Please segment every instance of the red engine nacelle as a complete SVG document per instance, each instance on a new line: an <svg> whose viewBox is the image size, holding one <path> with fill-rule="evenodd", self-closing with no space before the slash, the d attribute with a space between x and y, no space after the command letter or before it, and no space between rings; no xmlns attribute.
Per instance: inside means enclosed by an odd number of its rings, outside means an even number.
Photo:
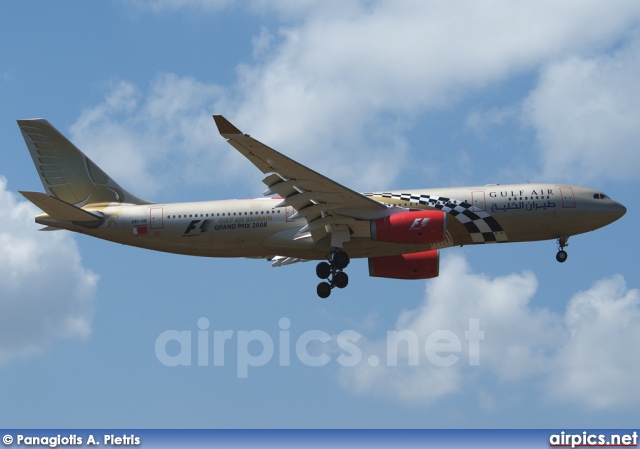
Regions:
<svg viewBox="0 0 640 449"><path fill-rule="evenodd" d="M422 252L391 256L374 257L368 259L369 267L369 275L373 277L379 277L401 279L427 279L439 276L439 250L431 250Z"/></svg>
<svg viewBox="0 0 640 449"><path fill-rule="evenodd" d="M412 211L393 214L392 215L371 221L371 232L372 240L395 243L416 244L428 244L444 242L446 233L446 213L435 210L430 210L426 211Z"/></svg>

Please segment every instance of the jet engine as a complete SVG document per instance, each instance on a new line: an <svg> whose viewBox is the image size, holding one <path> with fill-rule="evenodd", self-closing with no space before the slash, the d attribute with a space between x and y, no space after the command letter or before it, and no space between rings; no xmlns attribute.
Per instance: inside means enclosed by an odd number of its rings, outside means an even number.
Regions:
<svg viewBox="0 0 640 449"><path fill-rule="evenodd" d="M410 244L428 244L444 242L446 233L446 213L435 210L429 210L425 211L410 211L393 214L376 220L372 220L370 227L372 240L386 242Z"/></svg>

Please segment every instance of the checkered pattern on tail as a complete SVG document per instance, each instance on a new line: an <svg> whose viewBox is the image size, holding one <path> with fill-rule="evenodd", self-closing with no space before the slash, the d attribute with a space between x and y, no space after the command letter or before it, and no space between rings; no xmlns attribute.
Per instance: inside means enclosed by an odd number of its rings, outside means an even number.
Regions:
<svg viewBox="0 0 640 449"><path fill-rule="evenodd" d="M410 202L417 203L435 208L443 211L454 217L463 224L471 236L473 243L491 243L508 242L508 237L496 219L484 210L473 210L473 206L467 202L449 198L430 195L420 195L389 193L366 193L365 196L376 196Z"/></svg>

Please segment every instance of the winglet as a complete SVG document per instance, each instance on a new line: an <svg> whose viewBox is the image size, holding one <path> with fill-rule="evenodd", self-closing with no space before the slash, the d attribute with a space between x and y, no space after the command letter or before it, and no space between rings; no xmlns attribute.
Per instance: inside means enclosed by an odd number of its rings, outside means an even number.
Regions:
<svg viewBox="0 0 640 449"><path fill-rule="evenodd" d="M238 129L224 117L221 115L213 115L214 120L220 133L223 137L227 135L242 135L243 133Z"/></svg>

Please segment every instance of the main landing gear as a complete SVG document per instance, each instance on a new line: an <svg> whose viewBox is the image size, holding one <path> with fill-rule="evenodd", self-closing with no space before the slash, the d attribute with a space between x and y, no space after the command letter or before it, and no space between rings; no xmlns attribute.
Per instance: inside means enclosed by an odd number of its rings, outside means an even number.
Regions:
<svg viewBox="0 0 640 449"><path fill-rule="evenodd" d="M561 237L557 239L558 248L558 252L556 256L556 260L561 263L565 262L567 260L568 256L567 252L563 250L565 247L569 245L568 242L569 237Z"/></svg>
<svg viewBox="0 0 640 449"><path fill-rule="evenodd" d="M327 298L331 294L331 290L335 287L340 288L346 287L348 283L348 276L342 270L348 266L350 259L347 253L339 250L332 251L332 252L328 262L320 262L316 268L316 274L321 279L328 279L329 282L320 282L317 287L317 293L320 298Z"/></svg>

